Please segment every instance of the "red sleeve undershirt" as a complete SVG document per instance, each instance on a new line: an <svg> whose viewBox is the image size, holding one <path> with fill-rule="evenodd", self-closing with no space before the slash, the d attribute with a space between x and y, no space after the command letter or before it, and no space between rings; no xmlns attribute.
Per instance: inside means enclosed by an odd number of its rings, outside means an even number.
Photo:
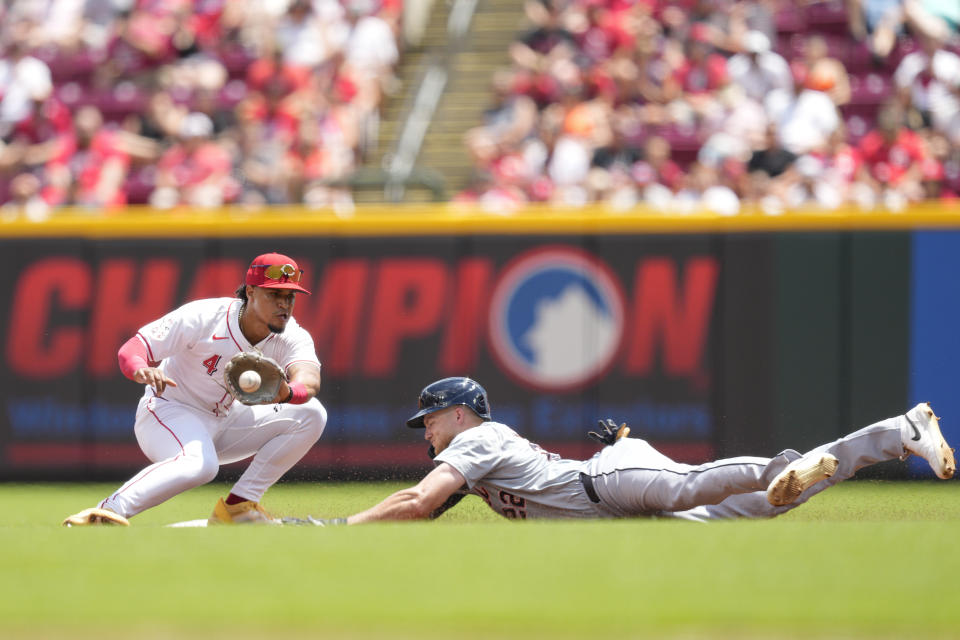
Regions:
<svg viewBox="0 0 960 640"><path fill-rule="evenodd" d="M150 363L146 346L138 337L134 336L125 343L120 349L118 353L118 359L121 372L129 379L134 380L134 375L137 370L154 365Z"/></svg>

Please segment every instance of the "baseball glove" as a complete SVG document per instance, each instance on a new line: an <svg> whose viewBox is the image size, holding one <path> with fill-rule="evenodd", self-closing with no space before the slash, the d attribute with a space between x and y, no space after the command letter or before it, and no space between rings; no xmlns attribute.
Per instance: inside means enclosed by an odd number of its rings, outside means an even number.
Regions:
<svg viewBox="0 0 960 640"><path fill-rule="evenodd" d="M272 359L256 352L239 352L232 357L224 369L224 380L229 391L237 400L246 405L253 405L269 403L273 401L276 396L285 377L283 371L278 363ZM255 371L260 377L260 385L255 389L244 391L241 387L239 381L241 374L251 370Z"/></svg>

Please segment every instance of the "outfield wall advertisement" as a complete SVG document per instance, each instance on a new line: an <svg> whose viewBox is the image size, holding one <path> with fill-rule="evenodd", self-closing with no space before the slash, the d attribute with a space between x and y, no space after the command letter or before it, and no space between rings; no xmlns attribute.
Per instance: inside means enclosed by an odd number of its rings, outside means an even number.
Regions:
<svg viewBox="0 0 960 640"><path fill-rule="evenodd" d="M0 452L3 478L107 476L137 468L145 462L132 434L133 414L142 388L120 375L115 352L142 325L191 299L233 295L252 256L274 250L292 255L306 271L304 283L313 295L298 297L294 316L313 336L324 371L320 397L330 413L326 433L293 475L418 468L428 464L422 434L403 427L424 384L449 375L472 375L488 388L495 418L516 426L524 434L565 454L587 457L597 450L584 435L602 415L630 422L634 430L678 458L697 462L713 456L716 437L714 383L717 368L718 294L723 269L722 248L714 236L565 235L453 236L387 237L231 239L23 239L0 242L2 370L0 374Z"/></svg>

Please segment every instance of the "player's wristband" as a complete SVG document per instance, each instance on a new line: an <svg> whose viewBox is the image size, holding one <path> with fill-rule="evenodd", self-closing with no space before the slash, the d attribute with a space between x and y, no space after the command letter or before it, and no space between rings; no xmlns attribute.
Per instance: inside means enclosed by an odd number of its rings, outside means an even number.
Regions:
<svg viewBox="0 0 960 640"><path fill-rule="evenodd" d="M303 404L309 400L309 394L306 388L302 383L297 382L293 382L288 385L290 390L290 394L285 402L292 404Z"/></svg>
<svg viewBox="0 0 960 640"><path fill-rule="evenodd" d="M118 352L118 360L121 371L129 380L135 380L135 374L139 369L151 366L149 361L149 357L146 346L138 337L134 336L123 345Z"/></svg>

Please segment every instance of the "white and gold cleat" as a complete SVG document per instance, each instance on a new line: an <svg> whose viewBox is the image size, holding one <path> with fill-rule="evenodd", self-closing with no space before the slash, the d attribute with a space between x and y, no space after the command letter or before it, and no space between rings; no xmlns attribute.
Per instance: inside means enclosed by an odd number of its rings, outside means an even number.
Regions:
<svg viewBox="0 0 960 640"><path fill-rule="evenodd" d="M231 524L279 524L279 520L273 518L259 503L251 501L244 501L237 504L227 505L222 497L217 503L208 521L208 525Z"/></svg>
<svg viewBox="0 0 960 640"><path fill-rule="evenodd" d="M906 452L924 458L930 465L936 475L942 479L952 478L955 472L955 460L954 453L945 440L939 427L939 419L934 413L929 403L924 402L919 404L905 414L906 423L901 430L902 442Z"/></svg>
<svg viewBox="0 0 960 640"><path fill-rule="evenodd" d="M836 457L828 453L817 453L806 455L790 463L781 473L776 476L767 489L767 501L774 506L783 506L793 503L804 491L818 482L830 477L836 472L839 463Z"/></svg>
<svg viewBox="0 0 960 640"><path fill-rule="evenodd" d="M86 509L76 514L70 516L63 521L62 525L68 527L78 526L109 525L129 526L129 521L124 517L110 510L98 507Z"/></svg>

